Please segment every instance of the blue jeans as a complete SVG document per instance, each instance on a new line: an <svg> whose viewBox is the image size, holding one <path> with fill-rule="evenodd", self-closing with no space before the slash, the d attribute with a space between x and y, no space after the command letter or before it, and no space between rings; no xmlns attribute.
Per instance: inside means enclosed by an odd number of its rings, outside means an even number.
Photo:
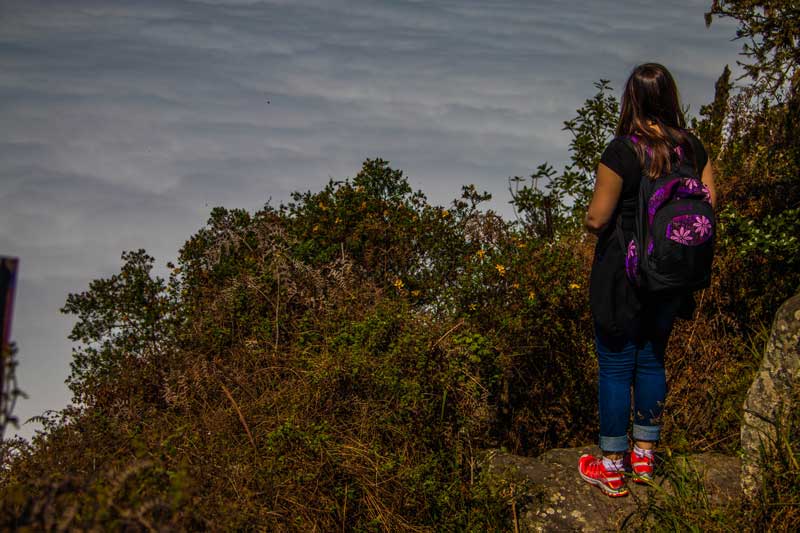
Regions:
<svg viewBox="0 0 800 533"><path fill-rule="evenodd" d="M611 337L596 334L595 339L599 365L599 384L598 388L600 428L599 445L604 452L615 453L625 452L628 448L628 430L631 414L631 388L633 388L634 406L632 439L642 441L659 441L661 425L660 420L667 391L664 363L664 355L677 311L680 305L680 299L670 297L650 300L643 305L639 338Z"/></svg>

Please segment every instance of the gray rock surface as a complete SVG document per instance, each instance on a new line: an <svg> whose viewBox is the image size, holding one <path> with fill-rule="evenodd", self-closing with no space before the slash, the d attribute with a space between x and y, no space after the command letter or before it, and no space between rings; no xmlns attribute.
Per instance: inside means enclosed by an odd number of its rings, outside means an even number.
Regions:
<svg viewBox="0 0 800 533"><path fill-rule="evenodd" d="M744 494L752 499L757 493L761 478L761 446L768 453L772 452L776 433L776 423L788 431L787 414L793 409L800 409L799 405L792 405L793 391L800 380L800 293L786 301L777 312L772 327L771 333L759 371L750 388L744 404L744 413L741 431L741 443L743 451L741 480Z"/></svg>
<svg viewBox="0 0 800 533"><path fill-rule="evenodd" d="M554 449L534 458L518 456L497 450L487 450L481 461L492 479L513 484L526 494L525 502L511 511L516 514L519 532L581 531L586 532L618 531L628 518L653 498L662 497L673 490L663 477L657 475L653 487L629 482L630 493L627 497L610 498L581 478L577 470L578 459L584 452L599 455L600 451L595 445L582 448ZM687 458L690 471L699 473L711 506L739 505L742 499L739 476L741 466L738 458L708 453L693 455Z"/></svg>

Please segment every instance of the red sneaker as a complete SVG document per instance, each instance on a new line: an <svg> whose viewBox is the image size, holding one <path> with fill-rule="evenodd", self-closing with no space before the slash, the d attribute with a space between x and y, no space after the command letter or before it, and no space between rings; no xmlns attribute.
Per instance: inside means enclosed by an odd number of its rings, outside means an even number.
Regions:
<svg viewBox="0 0 800 533"><path fill-rule="evenodd" d="M647 483L653 481L653 468L654 460L652 455L646 455L641 457L632 450L630 452L629 459L631 467L633 480L638 483Z"/></svg>
<svg viewBox="0 0 800 533"><path fill-rule="evenodd" d="M629 491L625 485L623 475L624 471L608 471L605 467L602 459L588 454L583 454L579 460L579 471L582 478L586 481L597 486L607 495L611 497L618 497L627 495Z"/></svg>

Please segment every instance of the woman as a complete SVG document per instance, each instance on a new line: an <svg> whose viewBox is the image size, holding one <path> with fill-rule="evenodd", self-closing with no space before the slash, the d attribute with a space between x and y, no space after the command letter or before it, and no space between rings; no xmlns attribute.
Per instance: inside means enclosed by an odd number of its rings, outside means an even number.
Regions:
<svg viewBox="0 0 800 533"><path fill-rule="evenodd" d="M692 293L638 295L627 281L624 272L625 253L617 235L617 217L621 217L621 227L626 236L633 231L640 179L646 174L652 179L666 172L681 158L689 158L710 193L712 206L717 206L711 166L702 143L687 130L674 80L666 68L660 64L648 63L636 67L626 83L616 137L605 149L598 167L594 193L585 218L586 229L598 236L590 283L590 296L599 366L599 405L601 458L585 454L579 460L579 472L585 480L599 487L609 496L625 496L628 492L623 474L629 467L635 481L645 482L652 479L654 448L660 436L660 419L667 390L664 367L664 354L675 317L691 318L694 308ZM633 448L629 453L628 436L631 408L631 386L634 390Z"/></svg>

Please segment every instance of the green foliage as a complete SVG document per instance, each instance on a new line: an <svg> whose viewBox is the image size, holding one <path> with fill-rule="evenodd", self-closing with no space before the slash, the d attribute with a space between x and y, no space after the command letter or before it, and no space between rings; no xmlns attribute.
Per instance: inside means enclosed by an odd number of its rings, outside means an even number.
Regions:
<svg viewBox="0 0 800 533"><path fill-rule="evenodd" d="M798 231L798 220L800 216L800 208L794 209L788 209L776 215L769 215L759 221L742 216L736 212L734 208L729 207L718 215L723 229L722 245L733 247L741 258L753 254L761 254L775 257L777 261L784 262L790 271L796 270L800 259L800 241Z"/></svg>
<svg viewBox="0 0 800 533"><path fill-rule="evenodd" d="M594 84L598 91L595 96L587 100L582 107L578 109L576 118L564 122L564 129L570 132L573 138L570 143L571 162L560 176L554 180L552 189L560 190L573 199L572 219L581 222L592 193L595 174L603 151L615 129L619 114L619 102L611 93L612 89L608 80L601 80Z"/></svg>
<svg viewBox="0 0 800 533"><path fill-rule="evenodd" d="M292 193L293 202L281 207L281 214L294 221L289 230L300 246L298 253L301 258L315 265L327 262L344 253L351 256L368 270L375 271L385 279L410 268L409 262L417 242L413 224L419 220L425 196L419 192L413 193L402 171L391 169L386 161L380 159L367 160L353 181L331 181L320 193Z"/></svg>
<svg viewBox="0 0 800 533"><path fill-rule="evenodd" d="M627 519L624 526L625 530L672 531L689 531L698 532L715 531L724 532L736 530L749 531L797 531L800 526L800 415L796 409L776 417L775 431L760 452L760 462L762 466L762 483L754 500L741 502L731 501L721 505L713 501L703 480L702 465L690 463L685 453L675 453L668 448L661 456L659 470L663 477L658 485L652 487L654 494ZM796 405L800 400L800 388L796 386L786 404Z"/></svg>
<svg viewBox="0 0 800 533"><path fill-rule="evenodd" d="M686 454L675 453L668 448L659 457L659 471L661 479L658 484L652 484L648 501L639 507L626 519L623 530L636 531L645 530L655 532L665 532L682 531L695 533L712 532L723 532L739 529L746 514L733 502L729 502L725 505L713 504L704 482L703 466L692 462Z"/></svg>
<svg viewBox="0 0 800 533"><path fill-rule="evenodd" d="M441 272L455 283L458 277L443 268L444 255L406 256L393 263L375 263L372 247L386 245L385 230L393 224L410 224L416 214L429 228L467 248L491 223L474 228L478 204L489 197L468 186L450 211L423 203L408 205L407 215L361 226L370 242L356 242L326 259L326 242L293 232L321 216L320 195L310 195L282 213L268 207L252 216L240 210L213 209L207 225L187 241L167 283L150 275L153 259L142 251L124 254L121 273L92 283L86 292L70 296L63 311L79 317L71 337L80 342L70 382L83 407L47 424L32 446L8 456L15 477L4 477L0 486L5 526L50 527L51 516L60 516L72 528L115 528L156 523L184 529L261 527L298 529L409 530L427 525L469 531L506 530L508 497L483 482L473 456L485 441L493 421L490 403L501 374L492 345L476 330L451 316L434 320L430 304L446 300L447 284L435 279L438 294L411 294L421 282ZM330 186L325 201L359 193L367 213L405 206L409 191L395 181L400 175L381 162L381 171L359 176L358 185ZM342 223L353 229L364 223L363 211L342 209ZM468 342L450 338L458 330ZM45 508L37 503L39 496L48 498Z"/></svg>
<svg viewBox="0 0 800 533"><path fill-rule="evenodd" d="M511 201L519 219L510 223L480 205L491 197L469 184L449 207L431 205L388 160L367 159L355 178L329 182L320 192L293 193L291 203L250 213L240 209L213 208L207 224L185 242L167 281L151 275L153 259L142 250L124 253L120 274L93 281L86 292L69 295L62 311L77 317L69 338L77 343L69 382L77 405L39 418L43 426L31 443L4 440L0 449L0 527L7 529L349 530L356 531L508 531L521 493L487 478L479 460L481 449L500 446L520 454L536 454L552 447L582 445L596 437L596 367L587 292L594 242L581 228L600 155L613 130L619 106L606 79L598 81L595 93L563 127L571 133L571 161L560 173L544 162L529 179L510 179ZM766 99L762 86L733 94L727 68L717 82L715 99L693 123L714 160L722 205L713 286L699 294L697 319L677 328L670 346L671 393L665 411L665 444L673 449L705 448L736 452L741 399L755 370L766 324L779 304L800 285L798 236L800 153L794 132L800 125L800 98L789 90L778 103ZM768 473L764 504L726 517L710 504L690 470L673 469L676 492L643 515L674 527L714 530L738 520L771 527L797 521L797 435L788 428L777 469ZM757 41L784 66L795 60L773 29L747 14L764 2L715 2L711 12L744 21L744 36L768 35L773 40ZM754 52L756 78L775 81L761 52Z"/></svg>
<svg viewBox="0 0 800 533"><path fill-rule="evenodd" d="M745 74L752 79L760 93L775 96L790 82L796 88L798 81L797 75L800 64L800 8L795 0L713 0L710 11L705 14L706 26L711 25L714 16L732 18L738 22L737 39L746 39L741 53L750 59L749 63L739 63L745 68Z"/></svg>
<svg viewBox="0 0 800 533"><path fill-rule="evenodd" d="M462 259L475 251L479 240L490 241L505 225L492 213L480 213L477 205L492 198L488 193L480 192L472 185L464 186L461 198L453 201L451 209L429 205L420 191L413 192L402 172L389 167L387 161L380 159L368 159L353 180L332 181L319 193L293 193L293 202L280 208L280 215L286 222L287 233L296 244L293 253L298 259L315 266L346 258L351 261L361 274L380 284L391 285L398 294L406 294L418 302L443 311L452 309L452 302L446 299L446 290L452 288L461 273Z"/></svg>
<svg viewBox="0 0 800 533"><path fill-rule="evenodd" d="M795 136L800 118L797 84L797 67L800 60L800 11L791 1L715 1L706 15L707 26L714 16L732 18L738 22L737 38L744 38L743 54L752 60L744 67L752 82L751 86L741 87L731 96L730 72L727 67L717 82L714 103L701 109L704 119L696 126L713 159L718 159L719 181L724 202L729 204L721 214L733 235L724 239L726 244L737 247L738 251L753 250L755 244L768 247L791 248L791 244L770 237L775 233L797 234L799 228L797 218L790 215L800 204L796 177L800 168L800 152ZM780 227L771 229L760 221L765 218ZM759 238L758 226L766 227Z"/></svg>
<svg viewBox="0 0 800 533"><path fill-rule="evenodd" d="M107 279L94 280L86 292L69 295L62 312L77 315L78 319L68 338L82 345L73 350L72 372L68 380L76 402L88 405L102 404L120 396L121 388L131 395L147 397L139 388L151 389L153 380L158 380L159 366L166 350L173 340L171 325L173 302L166 293L166 286L163 279L150 277L154 259L141 250L133 252L124 252L121 257L125 262L120 272ZM130 375L130 367L138 367L139 373L129 381L123 378Z"/></svg>
<svg viewBox="0 0 800 533"><path fill-rule="evenodd" d="M542 163L530 177L531 183L527 184L524 178L517 176L509 179L512 203L521 222L528 232L539 238L551 240L562 230L568 232L580 227L593 190L594 175L604 148L614 131L619 112L619 101L610 93L612 89L608 80L601 80L594 85L598 92L577 110L577 116L564 122L564 129L570 132L572 136L569 148L571 161L559 175L548 163ZM539 185L540 180L547 182L542 190Z"/></svg>
<svg viewBox="0 0 800 533"><path fill-rule="evenodd" d="M751 324L768 323L780 303L797 291L800 284L796 236L800 234L800 219L797 215L800 204L800 146L795 135L800 127L800 94L797 90L797 69L800 45L798 34L800 12L793 3L784 1L714 1L706 23L716 16L733 18L739 22L738 37L747 39L742 52L752 61L745 69L753 81L749 86L733 87L724 71L717 83L717 93L713 105L704 109L704 119L696 126L715 158L716 181L721 205L720 249L718 262L725 262L719 276L721 293L718 299L719 309L745 332Z"/></svg>

